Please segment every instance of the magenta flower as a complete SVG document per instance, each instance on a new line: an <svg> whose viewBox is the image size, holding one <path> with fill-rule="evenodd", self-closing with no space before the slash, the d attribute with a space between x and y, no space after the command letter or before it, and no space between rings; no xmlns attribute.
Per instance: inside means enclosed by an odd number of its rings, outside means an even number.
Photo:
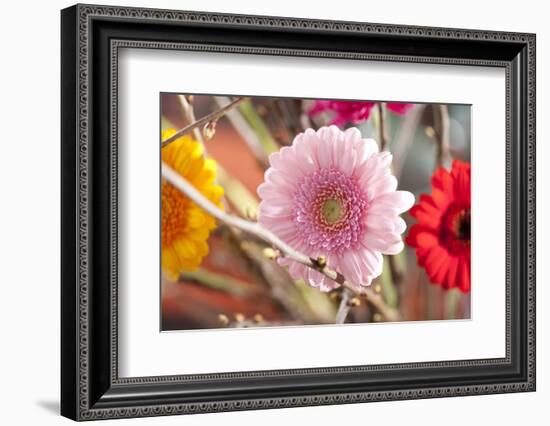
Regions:
<svg viewBox="0 0 550 426"><path fill-rule="evenodd" d="M329 267L341 273L356 287L369 286L374 278L382 273L383 254L397 254L403 249L402 234L406 228L405 222L398 216L414 204L414 195L405 191L396 191L397 181L390 171L391 154L387 152L380 153L374 139L363 139L357 127L342 131L335 126L320 128L317 132L309 129L295 137L292 146L283 148L269 157L270 167L265 174L265 181L258 189L261 200L259 211L259 222L295 249L313 258L324 255ZM293 279L303 278L308 284L324 291L330 291L340 285L322 274L297 262L281 257L278 262L287 268Z"/></svg>
<svg viewBox="0 0 550 426"><path fill-rule="evenodd" d="M376 102L337 101L331 100L317 100L312 108L307 112L311 117L325 111L334 112L334 116L330 123L341 127L347 123L358 124L368 119L372 109L376 104ZM387 109L399 115L403 115L414 105L406 103L385 103Z"/></svg>
<svg viewBox="0 0 550 426"><path fill-rule="evenodd" d="M334 116L330 123L339 126L343 125L347 123L358 124L368 119L372 109L376 103L372 102L336 101L328 100L317 100L312 108L308 113L311 116L316 115L324 111L330 111L334 113Z"/></svg>
<svg viewBox="0 0 550 426"><path fill-rule="evenodd" d="M414 105L415 104L405 103L386 103L386 108L394 113L398 115L403 115L407 113Z"/></svg>

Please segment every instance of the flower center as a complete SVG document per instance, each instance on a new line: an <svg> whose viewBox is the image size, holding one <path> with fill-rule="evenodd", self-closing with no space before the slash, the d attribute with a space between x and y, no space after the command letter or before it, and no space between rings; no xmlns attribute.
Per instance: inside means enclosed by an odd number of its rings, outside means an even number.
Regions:
<svg viewBox="0 0 550 426"><path fill-rule="evenodd" d="M470 212L469 210L463 210L458 220L457 235L457 239L464 241L470 241L470 229L471 225Z"/></svg>
<svg viewBox="0 0 550 426"><path fill-rule="evenodd" d="M440 239L452 253L462 249L466 245L470 245L470 239L471 219L470 208L457 204L451 204L445 213L442 218L442 224L440 234Z"/></svg>
<svg viewBox="0 0 550 426"><path fill-rule="evenodd" d="M162 247L166 247L171 245L173 241L183 234L187 229L186 215L190 201L179 191L173 186L167 182L162 182L161 190L161 194L162 238Z"/></svg>
<svg viewBox="0 0 550 426"><path fill-rule="evenodd" d="M344 215L344 207L339 199L329 198L324 201L321 210L322 217L328 224L332 224L342 219Z"/></svg>
<svg viewBox="0 0 550 426"><path fill-rule="evenodd" d="M308 254L313 255L319 252L324 254L339 253L356 245L360 239L364 230L364 217L366 210L366 204L365 197L356 181L336 168L319 169L303 179L294 195L293 219L296 225L296 237L309 248Z"/></svg>

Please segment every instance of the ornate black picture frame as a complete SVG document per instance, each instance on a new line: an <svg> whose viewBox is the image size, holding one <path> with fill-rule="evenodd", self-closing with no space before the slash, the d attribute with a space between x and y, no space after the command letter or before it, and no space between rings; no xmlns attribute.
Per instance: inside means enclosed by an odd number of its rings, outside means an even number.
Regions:
<svg viewBox="0 0 550 426"><path fill-rule="evenodd" d="M86 5L76 5L61 12L62 84L62 182L62 272L61 295L62 338L61 414L75 420L178 414L467 395L535 390L535 35L528 34L252 16ZM505 358L438 362L176 376L119 378L117 363L117 126L117 53L121 47L207 51L461 65L480 65L504 68L506 73L506 354Z"/></svg>

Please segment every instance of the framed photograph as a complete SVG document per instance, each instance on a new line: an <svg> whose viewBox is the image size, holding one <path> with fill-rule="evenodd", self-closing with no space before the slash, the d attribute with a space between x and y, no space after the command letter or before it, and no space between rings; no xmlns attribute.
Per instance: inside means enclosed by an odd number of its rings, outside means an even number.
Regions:
<svg viewBox="0 0 550 426"><path fill-rule="evenodd" d="M535 35L528 34L85 5L77 5L61 11L62 85L62 306L61 413L69 419L84 420L484 394L535 390Z"/></svg>

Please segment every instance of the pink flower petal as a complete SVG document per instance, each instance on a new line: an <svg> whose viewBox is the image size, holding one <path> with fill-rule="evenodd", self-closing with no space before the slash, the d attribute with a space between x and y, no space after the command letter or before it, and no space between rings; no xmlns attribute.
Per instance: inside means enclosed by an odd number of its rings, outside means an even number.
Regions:
<svg viewBox="0 0 550 426"><path fill-rule="evenodd" d="M372 201L374 204L383 205L391 208L397 212L397 214L402 213L410 209L413 205L415 201L414 196L410 192L406 191L397 191L393 192L385 193L377 197Z"/></svg>
<svg viewBox="0 0 550 426"><path fill-rule="evenodd" d="M394 228L393 220L388 220L388 216L369 212L367 214L365 221L368 231L375 230L379 232L393 232Z"/></svg>
<svg viewBox="0 0 550 426"><path fill-rule="evenodd" d="M362 255L361 259L366 266L368 271L370 276L371 275L374 277L380 276L382 274L383 264L383 258L380 252L375 251L370 249L362 250Z"/></svg>
<svg viewBox="0 0 550 426"><path fill-rule="evenodd" d="M372 183L372 187L370 190L373 198L383 194L388 193L394 192L397 188L398 183L396 178L392 175L388 173L388 174L383 175Z"/></svg>
<svg viewBox="0 0 550 426"><path fill-rule="evenodd" d="M400 217L398 216L393 219L394 229L393 233L401 234L405 231L407 227L406 222Z"/></svg>
<svg viewBox="0 0 550 426"><path fill-rule="evenodd" d="M271 166L265 174L265 182L257 188L261 201L259 211L259 222L296 250L310 257L326 256L329 267L343 274L349 282L356 286L367 286L382 273L383 254L395 254L403 249L401 234L406 230L406 224L398 215L409 208L415 200L411 193L396 190L398 181L391 174L390 166L392 157L388 152L379 153L377 144L372 140L362 139L359 130L354 128L343 131L334 126L320 128L316 131L308 129L294 139L293 144L270 157ZM293 279L301 278L311 286L327 291L339 287L337 283L319 272L290 260L282 258L278 262L287 268Z"/></svg>

